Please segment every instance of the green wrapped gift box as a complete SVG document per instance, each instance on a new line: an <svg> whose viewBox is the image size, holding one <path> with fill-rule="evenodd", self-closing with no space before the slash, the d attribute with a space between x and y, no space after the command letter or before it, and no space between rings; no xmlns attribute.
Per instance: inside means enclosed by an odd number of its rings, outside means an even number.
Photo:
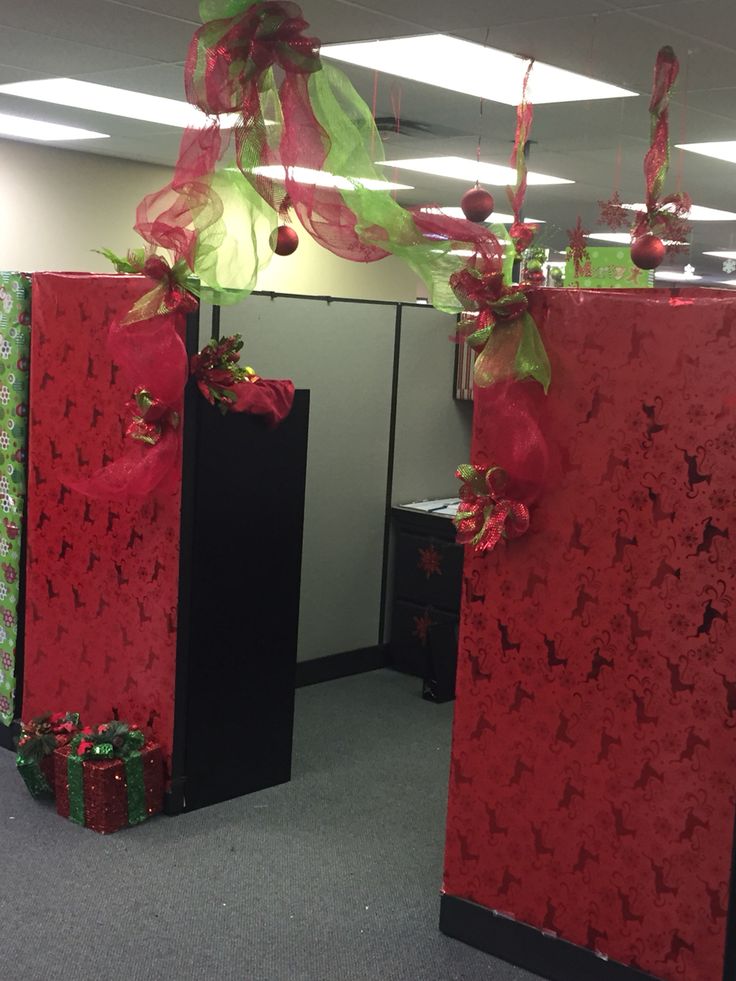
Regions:
<svg viewBox="0 0 736 981"><path fill-rule="evenodd" d="M26 491L26 471L31 285L30 277L21 273L0 272L0 723L8 726L13 722L14 710L16 647L18 622L18 604L21 569L20 564L24 506Z"/></svg>

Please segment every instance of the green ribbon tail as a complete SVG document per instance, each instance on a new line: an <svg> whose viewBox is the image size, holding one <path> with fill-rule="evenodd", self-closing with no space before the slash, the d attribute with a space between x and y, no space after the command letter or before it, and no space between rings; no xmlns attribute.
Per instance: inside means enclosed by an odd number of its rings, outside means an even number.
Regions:
<svg viewBox="0 0 736 981"><path fill-rule="evenodd" d="M534 319L527 313L523 313L522 318L522 334L516 354L514 369L517 380L522 380L528 377L533 378L541 384L546 395L551 381L551 368L548 356L542 339Z"/></svg>
<svg viewBox="0 0 736 981"><path fill-rule="evenodd" d="M69 805L69 820L84 827L84 766L83 759L70 753L67 759L67 774Z"/></svg>
<svg viewBox="0 0 736 981"><path fill-rule="evenodd" d="M143 762L139 751L134 751L123 760L125 768L127 787L128 813L128 822L131 826L142 823L147 817L146 799Z"/></svg>

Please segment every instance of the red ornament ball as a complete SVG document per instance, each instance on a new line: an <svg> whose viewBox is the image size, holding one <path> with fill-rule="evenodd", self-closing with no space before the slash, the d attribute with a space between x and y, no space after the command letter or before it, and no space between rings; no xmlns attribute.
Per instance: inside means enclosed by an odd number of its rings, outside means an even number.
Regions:
<svg viewBox="0 0 736 981"><path fill-rule="evenodd" d="M642 270L651 270L657 268L664 259L666 252L666 246L660 238L652 234L646 234L633 241L631 248L631 258L635 265Z"/></svg>
<svg viewBox="0 0 736 981"><path fill-rule="evenodd" d="M466 218L471 221L476 222L483 222L492 214L494 207L494 200L491 194L483 188L476 186L466 191L461 198L461 208Z"/></svg>
<svg viewBox="0 0 736 981"><path fill-rule="evenodd" d="M295 230L289 226L285 225L279 225L272 233L270 237L270 243L271 247L275 253L280 256L288 256L294 253L298 246L299 242L298 236Z"/></svg>

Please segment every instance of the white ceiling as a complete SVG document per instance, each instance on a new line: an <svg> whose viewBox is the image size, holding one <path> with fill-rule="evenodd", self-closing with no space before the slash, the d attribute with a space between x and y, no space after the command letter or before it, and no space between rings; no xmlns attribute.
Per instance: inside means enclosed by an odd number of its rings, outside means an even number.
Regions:
<svg viewBox="0 0 736 981"><path fill-rule="evenodd" d="M736 2L727 0L452 0L304 0L303 7L312 32L326 43L440 31L522 54L638 91L640 98L541 106L536 109L530 165L537 171L574 179L575 185L530 188L526 211L547 220L543 243L562 249L579 213L588 229L599 230L597 201L610 195L619 169L623 200L642 200L642 160L648 144L648 97L654 60L660 45L671 43L681 59L681 75L671 114L673 143L736 139ZM199 24L197 0L0 0L0 83L55 76L68 76L183 99L182 65L191 35ZM479 133L485 160L505 164L514 136L514 109L486 101L481 117L477 99L383 75L378 80L377 115L392 116L392 93L400 89L403 131L385 138L388 158L440 155L474 156ZM109 141L62 145L90 152L166 164L174 163L180 133L176 129L0 96L0 111L82 126L111 134ZM674 151L668 188L688 190L697 204L736 211L736 166ZM736 222L698 223L694 227L692 260L700 274L721 277L720 260L701 256L704 250L736 249ZM461 182L402 172L401 180L417 187L400 200L456 205L465 187ZM362 96L371 103L375 78L369 70L347 70ZM409 120L430 126L434 135L412 135ZM506 210L503 189L495 189L498 210ZM671 262L681 269L686 258Z"/></svg>

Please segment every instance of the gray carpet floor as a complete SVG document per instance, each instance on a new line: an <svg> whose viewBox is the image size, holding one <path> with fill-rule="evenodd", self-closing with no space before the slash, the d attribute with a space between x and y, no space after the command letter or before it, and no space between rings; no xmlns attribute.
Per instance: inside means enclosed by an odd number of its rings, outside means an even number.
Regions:
<svg viewBox="0 0 736 981"><path fill-rule="evenodd" d="M384 670L302 689L297 694L294 771L291 783L173 819L159 817L137 828L104 837L58 818L52 806L32 801L15 772L13 754L0 749L0 981L376 981L533 981L533 976L441 935L437 927L452 706L422 702L418 680Z"/></svg>

